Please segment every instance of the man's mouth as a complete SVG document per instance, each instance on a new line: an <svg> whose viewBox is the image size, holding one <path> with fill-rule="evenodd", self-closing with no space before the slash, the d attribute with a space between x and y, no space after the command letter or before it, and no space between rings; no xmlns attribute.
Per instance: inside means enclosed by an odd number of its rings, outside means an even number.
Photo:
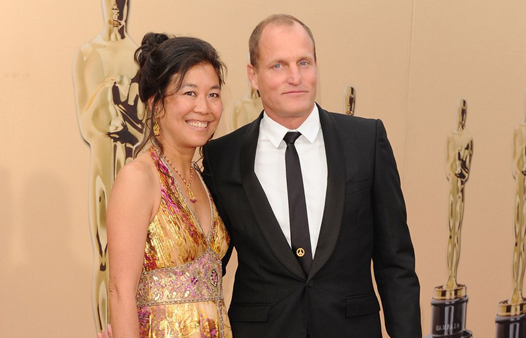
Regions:
<svg viewBox="0 0 526 338"><path fill-rule="evenodd" d="M283 93L285 94L303 94L307 92L305 91L300 90L297 90L293 91L289 91Z"/></svg>

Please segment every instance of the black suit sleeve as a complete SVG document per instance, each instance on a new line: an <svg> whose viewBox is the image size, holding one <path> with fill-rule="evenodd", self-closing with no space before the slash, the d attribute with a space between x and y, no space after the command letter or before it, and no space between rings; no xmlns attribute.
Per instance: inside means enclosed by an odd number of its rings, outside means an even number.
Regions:
<svg viewBox="0 0 526 338"><path fill-rule="evenodd" d="M407 224L406 209L400 186L400 181L393 153L382 122L378 120L376 124L376 141L373 192L372 198L374 223L374 247L373 256L375 277L383 306L386 328L391 338L422 338L419 299L419 283L415 271L415 261L414 252Z"/></svg>
<svg viewBox="0 0 526 338"><path fill-rule="evenodd" d="M210 149L209 145L205 145L203 148L203 179L206 185L212 196L212 198L221 217L228 231L230 231L230 222L224 210L223 206L220 202L215 184L215 181L212 168L212 164L211 157L209 153ZM233 249L232 239L230 241L229 248L222 260L222 269L223 277L226 273L226 267L230 259Z"/></svg>

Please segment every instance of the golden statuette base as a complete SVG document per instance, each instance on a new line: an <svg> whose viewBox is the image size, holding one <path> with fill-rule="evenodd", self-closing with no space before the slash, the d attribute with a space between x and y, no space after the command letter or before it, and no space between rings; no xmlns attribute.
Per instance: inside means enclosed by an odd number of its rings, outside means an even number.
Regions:
<svg viewBox="0 0 526 338"><path fill-rule="evenodd" d="M457 286L451 289L445 289L444 286L439 286L435 287L434 291L433 298L437 300L451 300L461 298L466 296L466 286L464 285L458 284Z"/></svg>
<svg viewBox="0 0 526 338"><path fill-rule="evenodd" d="M523 315L521 314L526 314L526 300L522 299L521 303L515 304L509 303L509 300L506 300L499 302L497 315L505 317Z"/></svg>
<svg viewBox="0 0 526 338"><path fill-rule="evenodd" d="M496 332L495 337L498 338L510 338L508 337L526 338L526 300L521 298L521 301L517 303L510 303L509 300L501 301L498 306L498 312L495 319L496 323Z"/></svg>
<svg viewBox="0 0 526 338"><path fill-rule="evenodd" d="M444 286L438 286L434 288L433 297L431 301L432 308L431 321L431 333L424 338L472 338L472 332L466 329L466 318L468 298L465 285L457 285L452 288L444 288Z"/></svg>

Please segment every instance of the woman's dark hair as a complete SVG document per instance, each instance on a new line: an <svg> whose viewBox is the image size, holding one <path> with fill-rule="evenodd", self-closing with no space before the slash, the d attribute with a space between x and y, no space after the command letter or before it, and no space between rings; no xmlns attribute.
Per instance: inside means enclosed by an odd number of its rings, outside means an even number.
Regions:
<svg viewBox="0 0 526 338"><path fill-rule="evenodd" d="M172 93L167 92L176 74L178 79L175 85L175 91L179 90L186 73L193 67L200 64L210 64L214 69L219 79L220 86L224 84L224 75L226 68L214 47L207 42L193 37L176 37L161 33L147 33L144 37L139 48L135 51L135 61L139 67L138 76L140 100L146 104L146 115L144 139L136 148L135 155L150 142L157 144L162 150L162 146L152 132L156 117L152 110L156 107L164 108L164 97Z"/></svg>

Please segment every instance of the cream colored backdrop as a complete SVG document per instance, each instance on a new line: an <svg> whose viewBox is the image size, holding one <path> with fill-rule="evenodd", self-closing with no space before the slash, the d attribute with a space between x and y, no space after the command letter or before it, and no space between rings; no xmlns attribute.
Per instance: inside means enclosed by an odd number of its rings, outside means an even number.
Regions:
<svg viewBox="0 0 526 338"><path fill-rule="evenodd" d="M467 129L474 138L474 154L471 175L467 183L459 282L467 284L469 297L467 327L478 337L493 337L497 302L511 295L514 183L511 172L513 130L523 117L526 82L526 1L424 0L276 1L232 1L130 0L128 33L138 43L147 31L162 31L199 37L212 42L230 68L224 93L225 115L217 135L229 131L228 121L235 102L249 92L246 76L247 40L252 29L263 17L276 12L286 12L297 16L310 26L317 40L319 68L318 102L328 110L343 111L343 91L351 83L357 90L356 116L381 118L385 122L398 162L408 209L409 223L417 255L417 266L422 288L421 299L424 334L430 333L430 303L433 287L445 282L446 274L447 206L447 181L445 177L445 143L447 134L456 127L458 99L462 97L468 102ZM88 221L88 178L89 148L80 135L76 114L71 70L73 55L80 45L97 34L102 29L102 13L100 0L72 1L0 1L0 214L0 337L95 337L95 327L91 309L92 251Z"/></svg>

